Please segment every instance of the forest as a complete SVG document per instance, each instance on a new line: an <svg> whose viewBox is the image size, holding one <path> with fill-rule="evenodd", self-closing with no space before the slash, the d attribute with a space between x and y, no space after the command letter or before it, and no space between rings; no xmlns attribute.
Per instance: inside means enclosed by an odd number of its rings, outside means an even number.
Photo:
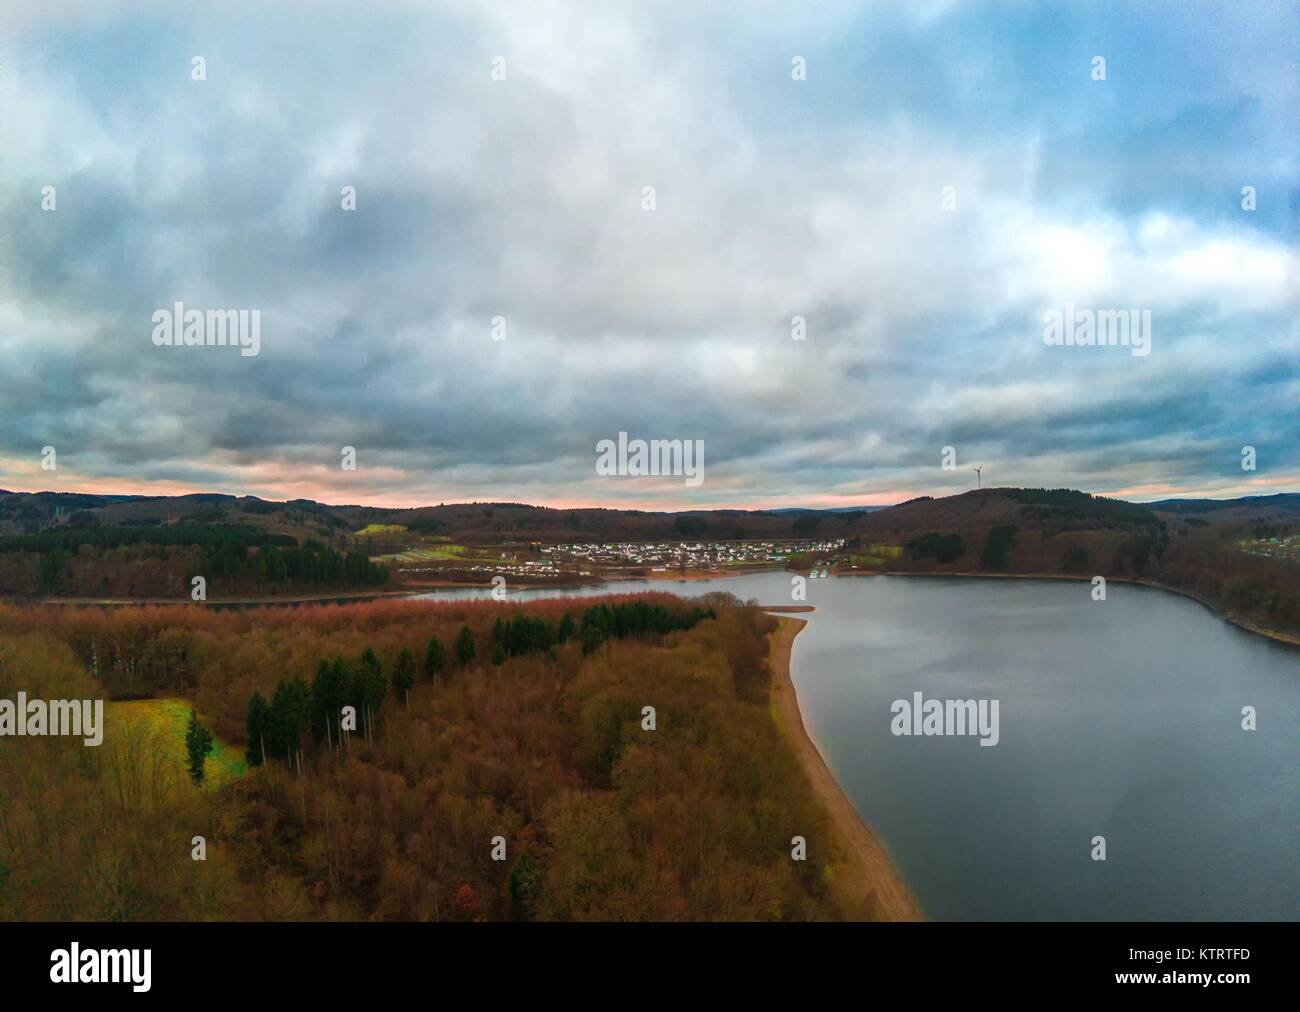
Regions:
<svg viewBox="0 0 1300 1012"><path fill-rule="evenodd" d="M1300 637L1300 566L1294 560L1261 557L1241 551L1240 539L1274 534L1291 535L1300 530L1300 523L1268 524L1253 522L1202 528L1190 525L1180 530L1154 558L1148 574L1158 582L1197 597L1225 615L1256 626Z"/></svg>
<svg viewBox="0 0 1300 1012"><path fill-rule="evenodd" d="M188 598L193 577L203 576L210 597L383 587L392 579L388 568L358 553L338 551L312 539L300 545L294 537L240 524L192 524L107 527L94 524L66 524L36 533L0 537L0 595L22 598L60 596L110 598L145 597Z"/></svg>
<svg viewBox="0 0 1300 1012"><path fill-rule="evenodd" d="M828 819L771 715L767 642L776 620L723 594L689 602L666 595L528 603L385 601L337 606L225 610L178 606L118 608L0 605L0 697L24 690L44 696L182 699L215 738L247 750L247 772L224 783L196 782L186 774L185 742L115 718L110 702L106 742L96 750L58 738L0 740L0 919L692 920L821 920L844 916L828 886L836 859ZM807 838L807 861L790 858L795 834ZM359 709L355 731L347 728L345 706ZM202 836L207 856L193 860L194 839Z"/></svg>
<svg viewBox="0 0 1300 1012"><path fill-rule="evenodd" d="M1207 524L1195 518L1145 519L1122 508L1095 513L1088 511L1052 515L1048 524L1038 510L1011 523L958 522L953 530L929 530L905 541L901 555L881 561L885 571L924 572L1007 572L1021 574L1092 576L1150 582L1192 595L1225 616L1249 625L1291 636L1300 635L1300 567L1293 558L1260 556L1242 550L1243 542L1267 538L1283 539L1300 532L1300 521L1257 521ZM850 552L860 542L849 541Z"/></svg>

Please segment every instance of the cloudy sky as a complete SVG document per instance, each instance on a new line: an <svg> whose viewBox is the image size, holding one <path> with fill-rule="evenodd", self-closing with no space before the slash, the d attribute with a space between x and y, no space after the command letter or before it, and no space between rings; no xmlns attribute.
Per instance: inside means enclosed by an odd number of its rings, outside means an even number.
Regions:
<svg viewBox="0 0 1300 1012"><path fill-rule="evenodd" d="M48 1L0 16L0 488L170 493L204 491L396 505L476 500L662 508L883 503L968 489L980 463L986 484L1078 488L1137 499L1300 491L1297 422L1298 313L1296 20L1287 3L880 2L857 4L653 2L321 3L306 5ZM260 354L224 347L155 347L153 314L181 300L188 308L259 310ZM596 441L629 438L703 440L705 481L596 474ZM1066 307L1151 311L1151 349L1046 346L1044 313ZM356 471L341 468L342 447L356 447ZM944 446L955 448L958 470L940 467ZM1242 470L1244 446L1256 448L1256 471ZM44 446L55 447L57 470L42 470Z"/></svg>

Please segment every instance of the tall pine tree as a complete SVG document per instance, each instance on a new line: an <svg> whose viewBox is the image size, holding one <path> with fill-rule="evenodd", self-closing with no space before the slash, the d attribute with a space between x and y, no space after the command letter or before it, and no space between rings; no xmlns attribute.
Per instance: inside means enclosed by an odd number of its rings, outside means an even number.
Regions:
<svg viewBox="0 0 1300 1012"><path fill-rule="evenodd" d="M426 650L424 666L424 677L436 683L446 668L446 651L440 639L434 637L429 640Z"/></svg>
<svg viewBox="0 0 1300 1012"><path fill-rule="evenodd" d="M414 656L409 649L403 648L395 663L392 675L393 692L405 704L408 700L409 694L414 685L416 664Z"/></svg>
<svg viewBox="0 0 1300 1012"><path fill-rule="evenodd" d="M202 784L204 777L204 760L213 749L213 738L211 732L198 720L196 712L192 708L186 732L186 744L189 773L196 784Z"/></svg>
<svg viewBox="0 0 1300 1012"><path fill-rule="evenodd" d="M249 700L246 719L247 760L250 766L261 766L265 760L266 741L270 712L269 704L259 691L255 691Z"/></svg>
<svg viewBox="0 0 1300 1012"><path fill-rule="evenodd" d="M387 686L381 663L372 648L366 648L361 657L357 672L354 695L358 706L358 711L363 720L363 729L370 733L383 701Z"/></svg>
<svg viewBox="0 0 1300 1012"><path fill-rule="evenodd" d="M462 667L468 666L474 659L476 654L476 645L474 635L468 624L462 626L457 638L456 648L458 659Z"/></svg>

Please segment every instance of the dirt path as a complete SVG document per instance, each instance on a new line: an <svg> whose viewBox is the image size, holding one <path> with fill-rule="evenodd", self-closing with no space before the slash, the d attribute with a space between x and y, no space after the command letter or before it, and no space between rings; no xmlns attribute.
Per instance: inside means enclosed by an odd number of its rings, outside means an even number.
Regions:
<svg viewBox="0 0 1300 1012"><path fill-rule="evenodd" d="M806 620L783 617L770 642L770 656L776 712L783 731L794 746L814 790L829 812L838 837L836 842L844 860L836 868L832 885L847 916L854 919L897 921L916 921L925 919L917 902L898 874L888 854L863 821L836 781L805 729L790 674L790 656L793 639L806 624Z"/></svg>

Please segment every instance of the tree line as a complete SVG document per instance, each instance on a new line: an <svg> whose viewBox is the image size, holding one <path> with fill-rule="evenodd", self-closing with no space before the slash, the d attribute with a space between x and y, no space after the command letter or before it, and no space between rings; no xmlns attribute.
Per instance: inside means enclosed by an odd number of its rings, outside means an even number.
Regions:
<svg viewBox="0 0 1300 1012"><path fill-rule="evenodd" d="M368 588L384 586L392 578L388 568L357 552L342 552L311 539L300 545L294 538L244 525L188 525L139 528L67 525L35 534L0 537L0 594L19 596L150 596L182 598L188 596L193 576L204 576L211 594L279 593L300 590Z"/></svg>
<svg viewBox="0 0 1300 1012"><path fill-rule="evenodd" d="M357 731L367 743L373 740L374 727L390 688L393 698L405 705L416 683L417 665L413 650L404 646L397 655L387 676L376 651L367 646L355 663L340 656L320 661L310 686L301 675L279 681L269 701L261 691L254 691L247 704L244 731L249 765L259 766L269 759L281 759L301 770L305 740L309 732L316 750L342 751L348 733ZM546 654L554 662L556 649L579 635L584 656L598 650L607 640L660 635L690 628L706 618L717 618L713 608L671 606L639 600L612 604L602 603L582 610L578 619L567 609L557 622L522 612L508 619L497 617L487 638L492 666L499 667L509 658L527 654ZM449 676L447 648L437 636L429 638L419 670L425 681L436 684ZM459 669L467 669L478 656L477 638L469 624L462 624L455 637L452 654Z"/></svg>
<svg viewBox="0 0 1300 1012"><path fill-rule="evenodd" d="M1293 635L1300 634L1300 563L1282 556L1264 557L1243 550L1243 541L1265 538L1285 539L1300 530L1300 522L1284 520L1207 524L1198 518L1170 521L1143 518L1146 511L1128 510L1116 501L1060 490L1018 496L1049 507L1071 506L1079 517L1095 510L1099 525L1065 530L1058 526L992 525L984 535L978 565L972 559L960 567L989 572L1052 573L1149 581L1192 594L1228 617L1267 629ZM967 553L967 539L979 541L980 529L957 532L928 531L906 542L900 559L885 561L883 568L924 571L961 563Z"/></svg>

